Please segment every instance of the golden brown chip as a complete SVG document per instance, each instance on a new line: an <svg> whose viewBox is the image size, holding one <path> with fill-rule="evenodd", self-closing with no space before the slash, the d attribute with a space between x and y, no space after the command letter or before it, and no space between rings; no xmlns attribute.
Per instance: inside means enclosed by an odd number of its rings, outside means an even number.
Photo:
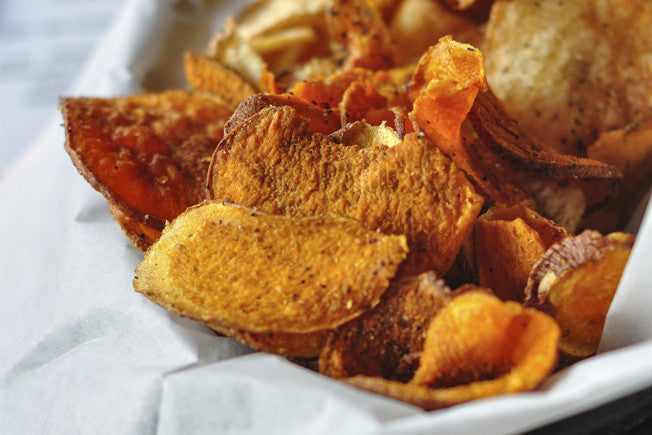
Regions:
<svg viewBox="0 0 652 435"><path fill-rule="evenodd" d="M374 85L369 81L363 82L354 82L347 88L343 95L342 100L339 105L342 126L350 122L363 120L372 125L379 125L384 122L393 123L396 116L388 107L388 102L386 98L380 94Z"/></svg>
<svg viewBox="0 0 652 435"><path fill-rule="evenodd" d="M523 204L512 206L501 205L492 207L475 222L472 247L473 266L481 286L490 288L503 300L523 301L525 288L531 269L551 245L570 235L566 229L545 218Z"/></svg>
<svg viewBox="0 0 652 435"><path fill-rule="evenodd" d="M339 143L346 145L356 145L360 147L372 147L383 146L392 147L402 143L395 130L386 126L384 123L378 126L370 125L364 121L357 121L348 124L341 129L328 135Z"/></svg>
<svg viewBox="0 0 652 435"><path fill-rule="evenodd" d="M529 277L526 291L527 303L549 312L558 322L562 330L561 351L571 358L581 358L594 354L598 346L607 312L632 248L635 236L624 233L613 233L602 237L598 232L588 230L575 237L567 238L552 246L533 268Z"/></svg>
<svg viewBox="0 0 652 435"><path fill-rule="evenodd" d="M401 359L407 355L422 350L426 331L430 321L451 297L450 289L430 272L393 281L376 308L345 324L332 333L320 355L319 364L319 372L334 378L350 377L361 374L394 378Z"/></svg>
<svg viewBox="0 0 652 435"><path fill-rule="evenodd" d="M289 94L274 95L257 94L246 99L240 104L226 124L224 128L225 135L227 135L237 126L267 107L280 107L285 106L292 107L297 113L301 117L308 122L308 132L315 133L329 134L338 130L340 127L339 111L330 109L322 109L302 99Z"/></svg>
<svg viewBox="0 0 652 435"><path fill-rule="evenodd" d="M136 246L145 250L163 228L166 220L171 220L188 207L204 199L205 179L211 154L222 136L222 128L232 111L209 94L170 91L158 94L147 94L113 99L65 98L60 101L66 130L66 149L76 167L91 185L105 196L126 232Z"/></svg>
<svg viewBox="0 0 652 435"><path fill-rule="evenodd" d="M216 94L223 99L234 109L241 101L257 92L255 88L234 71L228 68L217 60L194 52L187 52L185 55L185 72L188 80L194 89L209 92Z"/></svg>
<svg viewBox="0 0 652 435"><path fill-rule="evenodd" d="M224 139L214 155L208 181L211 198L259 208L269 213L303 216L319 215L328 212L358 219L368 229L389 234L406 234L411 253L402 267L402 272L415 274L430 270L442 275L452 263L462 242L466 238L483 202L464 175L431 143L414 135L407 135L402 143L391 147L383 145L364 148L339 144L325 136L309 133L307 124L291 106L267 108L237 126Z"/></svg>
<svg viewBox="0 0 652 435"><path fill-rule="evenodd" d="M652 106L652 71L649 60L652 55L652 2L645 0L546 1L530 0L518 1L496 0L493 5L486 31L486 39L482 47L486 60L487 75L490 86L504 103L509 114L517 120L522 128L537 137L547 145L565 153L584 155L585 147L595 141L601 132L624 127Z"/></svg>
<svg viewBox="0 0 652 435"><path fill-rule="evenodd" d="M166 227L160 239L146 252L145 257L136 270L134 288L155 302L182 315L206 323L214 329L226 333L233 329L255 333L309 333L334 328L356 317L377 304L407 252L404 236L389 236L366 230L355 220L332 216L303 218L269 215L247 208L215 202L205 202L186 211Z"/></svg>
<svg viewBox="0 0 652 435"><path fill-rule="evenodd" d="M560 331L554 320L545 314L533 309L526 309L514 302L504 302L485 292L476 290L465 292L455 298L444 307L431 322L417 372L409 384L366 376L357 376L345 380L348 384L392 397L429 410L446 407L469 401L498 395L533 390L555 368Z"/></svg>
<svg viewBox="0 0 652 435"><path fill-rule="evenodd" d="M481 217L476 221L473 232L473 249L476 261L479 285L491 288L497 296L504 300L524 301L524 291L530 271L535 263L542 257L546 250L539 234L520 218L512 220L497 220L485 219Z"/></svg>

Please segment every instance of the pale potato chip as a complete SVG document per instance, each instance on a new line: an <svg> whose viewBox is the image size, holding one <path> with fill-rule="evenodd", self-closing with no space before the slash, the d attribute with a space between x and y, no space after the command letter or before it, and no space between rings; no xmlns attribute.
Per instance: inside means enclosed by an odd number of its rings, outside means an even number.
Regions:
<svg viewBox="0 0 652 435"><path fill-rule="evenodd" d="M481 47L485 56L488 82L496 94L504 103L510 115L517 119L520 125L548 145L562 152L581 155L586 152L586 147L597 139L600 132L624 127L652 105L652 2L645 0L546 1L532 0L512 1L498 0L493 5L486 31L486 39Z"/></svg>

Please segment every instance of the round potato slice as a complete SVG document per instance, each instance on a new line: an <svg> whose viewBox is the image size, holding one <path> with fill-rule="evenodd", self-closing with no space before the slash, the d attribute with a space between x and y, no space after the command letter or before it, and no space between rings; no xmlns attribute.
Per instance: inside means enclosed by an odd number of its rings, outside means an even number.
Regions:
<svg viewBox="0 0 652 435"><path fill-rule="evenodd" d="M207 202L186 211L166 228L158 242L151 247L136 270L134 288L159 304L182 315L201 321L222 332L233 330L253 332L306 333L334 328L376 306L407 252L405 236L390 236L366 230L357 221L329 215L309 218L294 218L264 214L248 208L214 202Z"/></svg>

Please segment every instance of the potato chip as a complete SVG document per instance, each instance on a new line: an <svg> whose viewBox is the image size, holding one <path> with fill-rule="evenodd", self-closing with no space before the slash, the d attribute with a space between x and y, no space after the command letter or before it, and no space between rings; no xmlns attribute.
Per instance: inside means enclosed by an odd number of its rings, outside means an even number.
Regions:
<svg viewBox="0 0 652 435"><path fill-rule="evenodd" d="M224 65L215 59L199 54L192 52L185 53L185 72L188 80L194 89L213 93L225 100L228 105L234 109L241 101L257 92L256 88L243 79L239 74Z"/></svg>
<svg viewBox="0 0 652 435"><path fill-rule="evenodd" d="M334 0L327 17L327 25L333 41L338 42L346 47L348 54L344 67L346 69L353 67L361 67L373 70L386 69L393 67L395 63L393 45L389 31L375 2L371 0Z"/></svg>
<svg viewBox="0 0 652 435"><path fill-rule="evenodd" d="M558 322L562 330L561 351L573 358L580 358L590 356L596 352L607 313L633 245L634 236L624 233L613 233L603 237L596 231L587 230L575 237L567 238L552 246L533 268L529 277L526 292L526 302L550 313Z"/></svg>
<svg viewBox="0 0 652 435"><path fill-rule="evenodd" d="M163 228L166 220L171 220L188 207L204 199L205 178L212 152L222 136L222 129L231 110L209 94L169 91L158 94L149 94L109 99L77 98L63 98L61 104L66 132L66 149L76 167L89 183L107 198L114 214L133 243L145 250L155 239Z"/></svg>
<svg viewBox="0 0 652 435"><path fill-rule="evenodd" d="M354 82L345 91L339 106L341 120L342 126L350 122L363 120L372 125L379 125L384 122L393 123L396 116L388 107L388 102L386 98L380 94L371 82L367 81L363 82Z"/></svg>
<svg viewBox="0 0 652 435"><path fill-rule="evenodd" d="M401 270L405 273L415 274L430 270L441 275L450 267L462 242L467 237L483 203L464 175L431 143L412 134L406 135L402 143L390 148L384 145L364 148L339 144L327 137L309 132L308 125L291 106L266 108L231 130L214 154L208 181L210 198L259 208L269 213L303 216L319 215L328 212L358 219L367 229L392 234L406 234L411 251Z"/></svg>
<svg viewBox="0 0 652 435"><path fill-rule="evenodd" d="M146 252L145 257L136 270L134 288L155 302L184 316L206 323L216 330L227 333L234 329L254 333L308 333L335 328L377 305L408 250L404 236L389 236L366 230L355 220L332 216L302 218L268 215L251 209L214 202L207 202L189 209L172 222L164 231L160 239Z"/></svg>
<svg viewBox="0 0 652 435"><path fill-rule="evenodd" d="M358 374L381 376L387 378L394 378L399 364L403 357L423 349L426 331L430 321L451 297L451 291L441 280L437 280L433 273L426 273L393 281L376 308L345 324L332 333L320 355L319 368L320 373L336 378L350 377Z"/></svg>
<svg viewBox="0 0 652 435"><path fill-rule="evenodd" d="M330 330L319 331L308 333L279 333L275 332L255 333L239 329L220 327L219 332L231 337L255 350L282 355L287 357L296 358L314 358L318 357L328 337Z"/></svg>
<svg viewBox="0 0 652 435"><path fill-rule="evenodd" d="M488 81L498 97L502 100L509 114L517 120L520 126L547 145L564 153L583 155L587 146L595 141L601 132L624 127L652 106L652 70L649 59L652 55L652 2L643 0L547 1L530 0L524 1L496 0L493 4L482 49L485 56Z"/></svg>

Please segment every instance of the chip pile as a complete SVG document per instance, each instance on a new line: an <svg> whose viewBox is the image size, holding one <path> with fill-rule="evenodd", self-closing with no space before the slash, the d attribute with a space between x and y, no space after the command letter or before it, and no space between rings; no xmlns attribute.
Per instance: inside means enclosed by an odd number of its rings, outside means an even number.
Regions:
<svg viewBox="0 0 652 435"><path fill-rule="evenodd" d="M621 230L652 185L652 3L646 1L602 0L593 2L382 0L258 0L216 34L205 53L186 52L184 69L191 89L113 98L62 98L61 105L66 131L66 149L81 175L107 198L114 216L134 245L146 252L134 279L134 288L154 302L258 350L279 354L342 382L432 410L495 395L534 390L552 372L596 353L607 312L635 240Z"/></svg>

